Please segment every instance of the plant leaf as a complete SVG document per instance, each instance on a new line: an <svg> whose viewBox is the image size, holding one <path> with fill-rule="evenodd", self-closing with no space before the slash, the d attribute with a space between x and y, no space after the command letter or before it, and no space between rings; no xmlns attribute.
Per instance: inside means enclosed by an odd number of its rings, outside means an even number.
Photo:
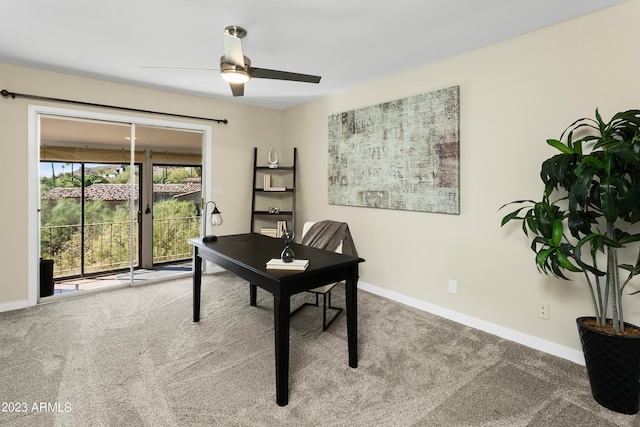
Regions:
<svg viewBox="0 0 640 427"><path fill-rule="evenodd" d="M625 245L629 243L636 242L640 241L640 234L635 234L633 235L629 235L623 238L619 239L618 243L621 245Z"/></svg>
<svg viewBox="0 0 640 427"><path fill-rule="evenodd" d="M616 187L612 184L612 180L608 177L604 177L601 181L600 186L600 195L603 213L608 222L614 223L618 216L617 197L618 192Z"/></svg>
<svg viewBox="0 0 640 427"><path fill-rule="evenodd" d="M565 154L573 154L576 152L575 151L560 141L555 139L548 139L547 142L550 145Z"/></svg>
<svg viewBox="0 0 640 427"><path fill-rule="evenodd" d="M559 263L561 267L567 270L574 272L579 272L584 271L571 263L569 259L563 252L563 250L558 250L556 253L557 258Z"/></svg>
<svg viewBox="0 0 640 427"><path fill-rule="evenodd" d="M544 249L537 253L536 258L536 262L540 268L541 268L546 271L545 265L547 262L547 260L551 254L555 251L555 248L551 247L551 248Z"/></svg>
<svg viewBox="0 0 640 427"><path fill-rule="evenodd" d="M556 218L553 222L553 227L552 242L553 246L558 247L560 244L561 240L563 236L564 226L561 220L557 219Z"/></svg>

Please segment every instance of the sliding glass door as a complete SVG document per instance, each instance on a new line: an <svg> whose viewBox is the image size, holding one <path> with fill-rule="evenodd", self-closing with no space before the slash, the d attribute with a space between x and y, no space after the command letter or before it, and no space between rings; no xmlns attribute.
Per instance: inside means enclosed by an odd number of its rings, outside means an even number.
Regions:
<svg viewBox="0 0 640 427"><path fill-rule="evenodd" d="M141 164L136 162L135 145L135 126L127 124L42 116L40 120L41 128L39 177L40 191L40 253L41 263L40 298L62 293L130 282L133 269L139 265L140 216L139 207ZM104 280L81 280L87 278L97 278L100 274ZM104 274L113 273L107 278Z"/></svg>
<svg viewBox="0 0 640 427"><path fill-rule="evenodd" d="M35 305L42 299L61 298L68 292L107 286L121 287L190 274L191 249L184 247L186 238L200 235L200 198L211 199L211 188L205 184L211 180L212 127L208 125L172 121L157 117L142 118L41 106L29 106L28 240L29 244L28 305Z"/></svg>
<svg viewBox="0 0 640 427"><path fill-rule="evenodd" d="M38 230L41 288L38 295L42 297L109 286L123 286L191 271L191 249L186 240L199 236L201 223L200 210L203 188L202 147L204 135L202 131L99 120L41 115L40 120L39 161L39 225Z"/></svg>

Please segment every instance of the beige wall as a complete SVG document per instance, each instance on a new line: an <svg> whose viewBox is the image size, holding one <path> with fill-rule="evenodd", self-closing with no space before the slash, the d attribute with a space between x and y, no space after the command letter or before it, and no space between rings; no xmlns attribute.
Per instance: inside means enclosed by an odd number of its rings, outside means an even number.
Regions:
<svg viewBox="0 0 640 427"><path fill-rule="evenodd" d="M303 221L329 218L348 222L361 256L368 261L361 267L361 282L414 300L489 325L488 330L510 329L524 342L539 339L573 350L580 350L574 318L593 314L584 284L578 276L574 282L563 282L538 274L527 241L516 226L501 229L499 206L512 200L539 197L542 193L539 171L541 162L555 153L544 141L557 136L575 119L593 115L596 106L607 119L617 111L640 107L640 86L637 82L640 58L637 54L637 42L640 38L640 0L630 2L373 83L285 111L283 119L284 146L299 148L299 226ZM329 115L448 87L460 85L461 111L461 212L460 216L350 207L330 206L327 201L327 119ZM640 297L628 297L626 313L629 321L640 325ZM537 309L540 302L550 304L550 320L537 318ZM450 278L458 280L458 295L448 294L447 282Z"/></svg>
<svg viewBox="0 0 640 427"><path fill-rule="evenodd" d="M212 145L213 165L211 186L223 189L223 195L215 198L225 222L215 231L220 234L247 232L249 228L251 204L250 194L253 162L253 147L257 146L265 156L270 146L280 150L281 136L281 111L241 106L227 102L87 79L0 63L1 88L13 92L68 99L194 116L229 119L228 125L194 120L181 121L212 126ZM26 305L27 298L27 257L28 145L28 105L43 105L76 110L83 107L65 104L2 98L0 102L0 135L3 153L0 159L0 167L3 177L3 207L0 211L0 223L4 224L0 249L0 269L2 276L0 283L0 311ZM173 117L136 114L123 111L85 108L85 110L111 114L179 121Z"/></svg>

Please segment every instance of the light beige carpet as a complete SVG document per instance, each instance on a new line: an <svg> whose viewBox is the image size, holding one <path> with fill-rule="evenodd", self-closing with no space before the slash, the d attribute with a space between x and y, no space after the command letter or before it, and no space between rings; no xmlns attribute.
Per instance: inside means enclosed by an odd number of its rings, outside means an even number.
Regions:
<svg viewBox="0 0 640 427"><path fill-rule="evenodd" d="M192 322L191 279L184 279L117 290L0 314L0 426L438 426L639 426L640 417L617 414L601 407L592 399L583 367L361 291L359 295L359 369L350 369L348 363L344 314L323 334L320 309L308 307L291 319L290 404L284 408L275 404L274 350L272 300L268 293L258 290L258 308L248 305L248 285L229 272L203 277L202 317L198 325ZM341 286L334 291L334 303L342 305L344 292Z"/></svg>

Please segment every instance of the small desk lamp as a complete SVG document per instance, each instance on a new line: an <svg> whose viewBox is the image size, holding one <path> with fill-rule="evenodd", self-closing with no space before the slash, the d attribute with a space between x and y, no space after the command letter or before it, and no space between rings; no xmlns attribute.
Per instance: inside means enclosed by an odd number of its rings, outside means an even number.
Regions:
<svg viewBox="0 0 640 427"><path fill-rule="evenodd" d="M213 242L217 241L217 236L213 235L206 235L206 223L207 209L209 204L213 204L214 207L211 213L210 222L212 226L217 226L222 224L223 220L221 214L216 205L214 201L210 201L205 204L204 209L202 213L202 228L204 236L203 237L203 242Z"/></svg>

